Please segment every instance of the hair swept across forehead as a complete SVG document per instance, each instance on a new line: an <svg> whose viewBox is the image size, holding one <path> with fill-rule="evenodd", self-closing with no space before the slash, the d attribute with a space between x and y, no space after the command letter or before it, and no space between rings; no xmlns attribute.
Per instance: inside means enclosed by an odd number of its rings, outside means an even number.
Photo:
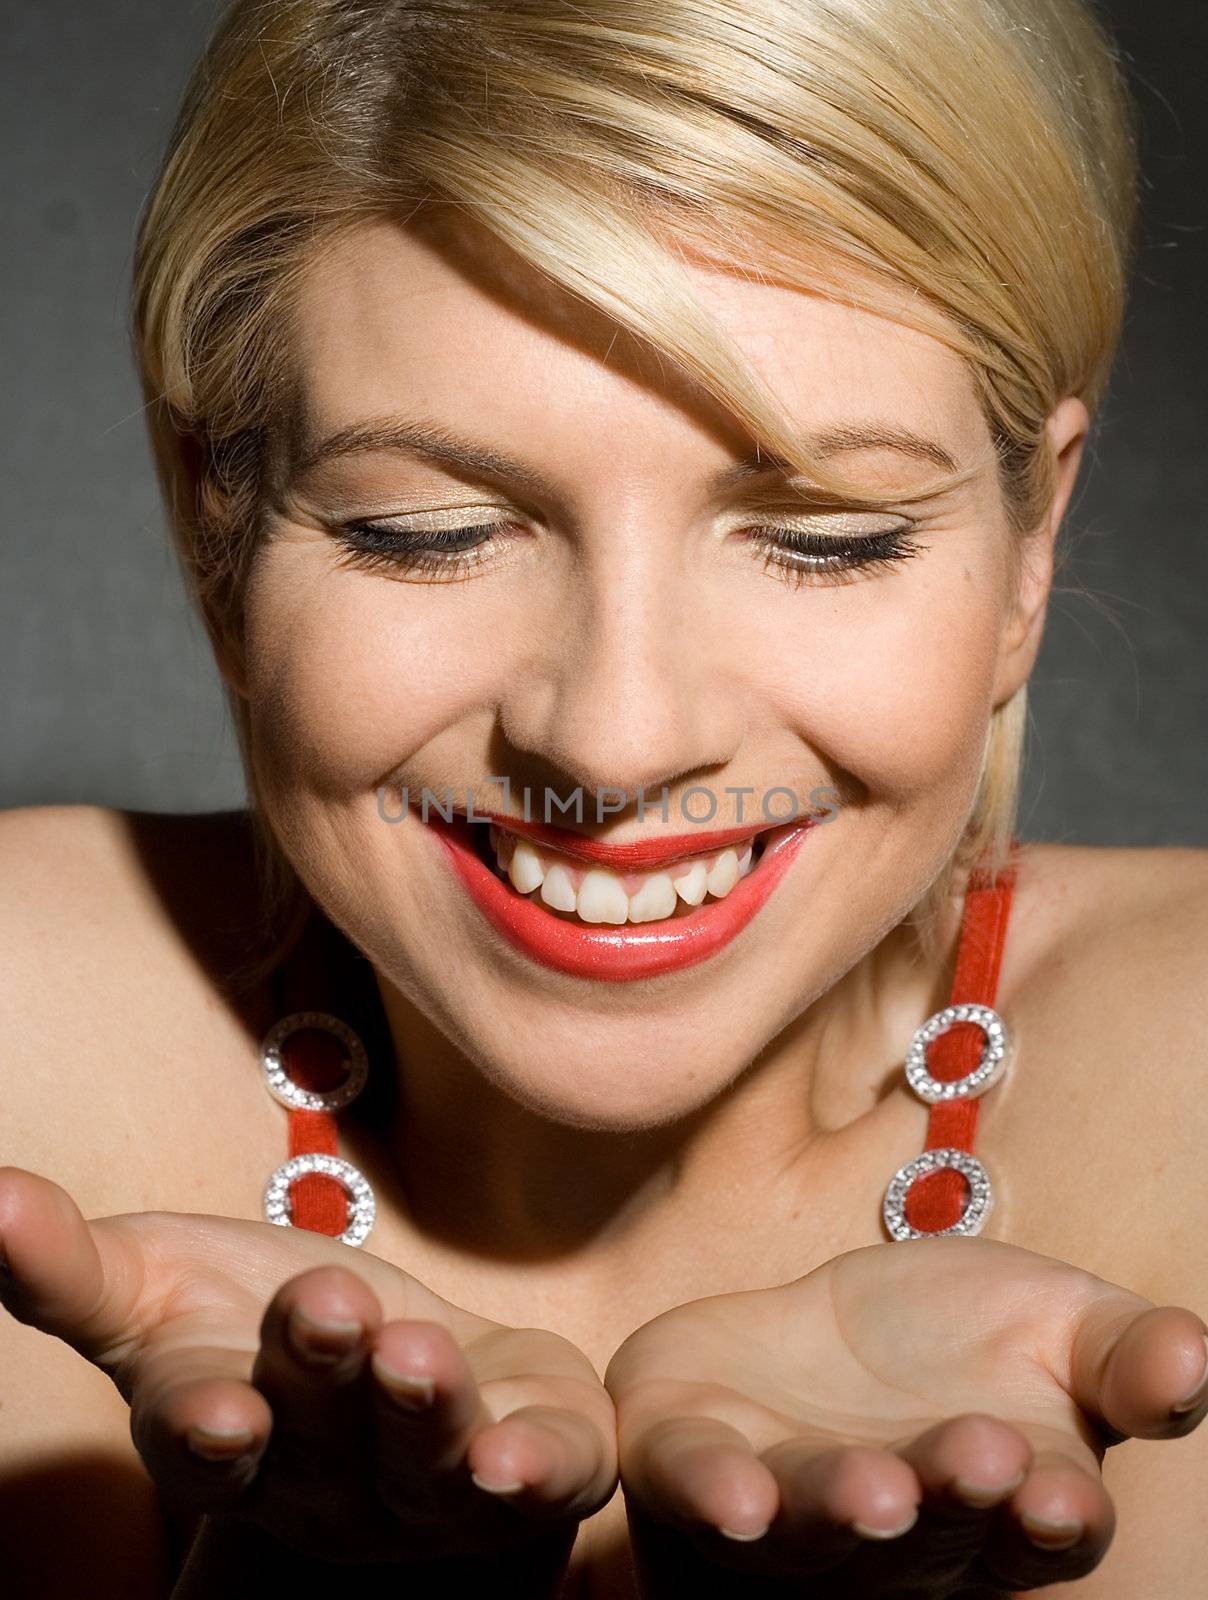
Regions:
<svg viewBox="0 0 1208 1600"><path fill-rule="evenodd" d="M406 220L431 202L462 213L525 261L653 346L723 403L763 447L827 490L847 487L806 445L754 373L693 296L684 255L884 315L935 336L967 362L994 447L1011 536L1021 542L1046 514L1055 484L1044 422L1060 398L1077 394L1094 414L1104 396L1121 325L1136 231L1136 118L1117 53L1091 8L1079 0L306 0L234 0L223 12L192 77L137 235L132 306L133 336L156 462L184 572L212 632L238 634L242 587L262 529L265 486L297 426L299 400L290 319L303 272L327 245L371 217ZM966 852L1000 860L1013 827L1027 698L1024 688L991 719L981 789L965 835ZM268 835L263 856L274 903L288 903L297 888ZM231 694L255 811L256 783L242 700Z"/></svg>

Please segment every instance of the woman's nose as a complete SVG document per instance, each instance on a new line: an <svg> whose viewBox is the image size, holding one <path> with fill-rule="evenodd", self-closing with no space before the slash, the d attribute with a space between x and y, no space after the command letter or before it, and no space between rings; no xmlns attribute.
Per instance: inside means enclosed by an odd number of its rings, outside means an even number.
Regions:
<svg viewBox="0 0 1208 1600"><path fill-rule="evenodd" d="M621 564L604 562L590 572L580 568L581 584L557 600L556 615L545 615L538 645L518 665L501 706L502 730L510 747L585 790L585 799L604 789L623 790L629 801L660 787L730 762L742 740L745 723L742 688L727 667L734 631L677 568L640 556Z"/></svg>

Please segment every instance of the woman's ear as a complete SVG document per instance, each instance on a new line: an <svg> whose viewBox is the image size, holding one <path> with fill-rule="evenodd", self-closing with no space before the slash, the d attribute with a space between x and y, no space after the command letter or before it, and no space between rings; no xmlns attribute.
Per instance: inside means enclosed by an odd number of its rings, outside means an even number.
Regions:
<svg viewBox="0 0 1208 1600"><path fill-rule="evenodd" d="M1055 459L1055 490L1045 522L1024 538L1019 553L1018 583L1013 606L1004 628L993 701L996 707L1007 701L1028 680L1039 652L1053 576L1055 543L1077 480L1090 427L1089 413L1081 400L1072 396L1062 399L1045 424Z"/></svg>

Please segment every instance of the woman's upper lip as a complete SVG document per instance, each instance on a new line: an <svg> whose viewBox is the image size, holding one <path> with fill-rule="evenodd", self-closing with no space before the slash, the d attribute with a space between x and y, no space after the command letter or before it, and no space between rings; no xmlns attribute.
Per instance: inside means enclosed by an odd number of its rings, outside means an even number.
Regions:
<svg viewBox="0 0 1208 1600"><path fill-rule="evenodd" d="M762 827L741 826L720 830L695 829L692 833L665 835L626 843L608 844L560 827L475 808L472 821L488 821L563 854L607 867L618 872L647 870L690 856L722 849L730 845L753 840L759 833L776 824L763 823Z"/></svg>

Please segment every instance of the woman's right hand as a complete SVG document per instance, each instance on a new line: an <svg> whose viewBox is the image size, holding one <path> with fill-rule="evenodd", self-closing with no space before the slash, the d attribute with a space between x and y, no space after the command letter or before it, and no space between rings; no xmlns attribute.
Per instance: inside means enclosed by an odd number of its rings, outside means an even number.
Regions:
<svg viewBox="0 0 1208 1600"><path fill-rule="evenodd" d="M64 1341L110 1376L130 1406L133 1440L166 1505L176 1512L252 1527L305 1559L353 1565L499 1553L491 1568L497 1592L511 1588L508 1568L533 1566L532 1596L554 1591L580 1521L605 1505L616 1487L615 1423L610 1399L587 1356L552 1331L504 1327L451 1305L382 1259L315 1232L216 1216L154 1212L85 1219L67 1191L35 1172L0 1166L1 1301L16 1318Z"/></svg>

